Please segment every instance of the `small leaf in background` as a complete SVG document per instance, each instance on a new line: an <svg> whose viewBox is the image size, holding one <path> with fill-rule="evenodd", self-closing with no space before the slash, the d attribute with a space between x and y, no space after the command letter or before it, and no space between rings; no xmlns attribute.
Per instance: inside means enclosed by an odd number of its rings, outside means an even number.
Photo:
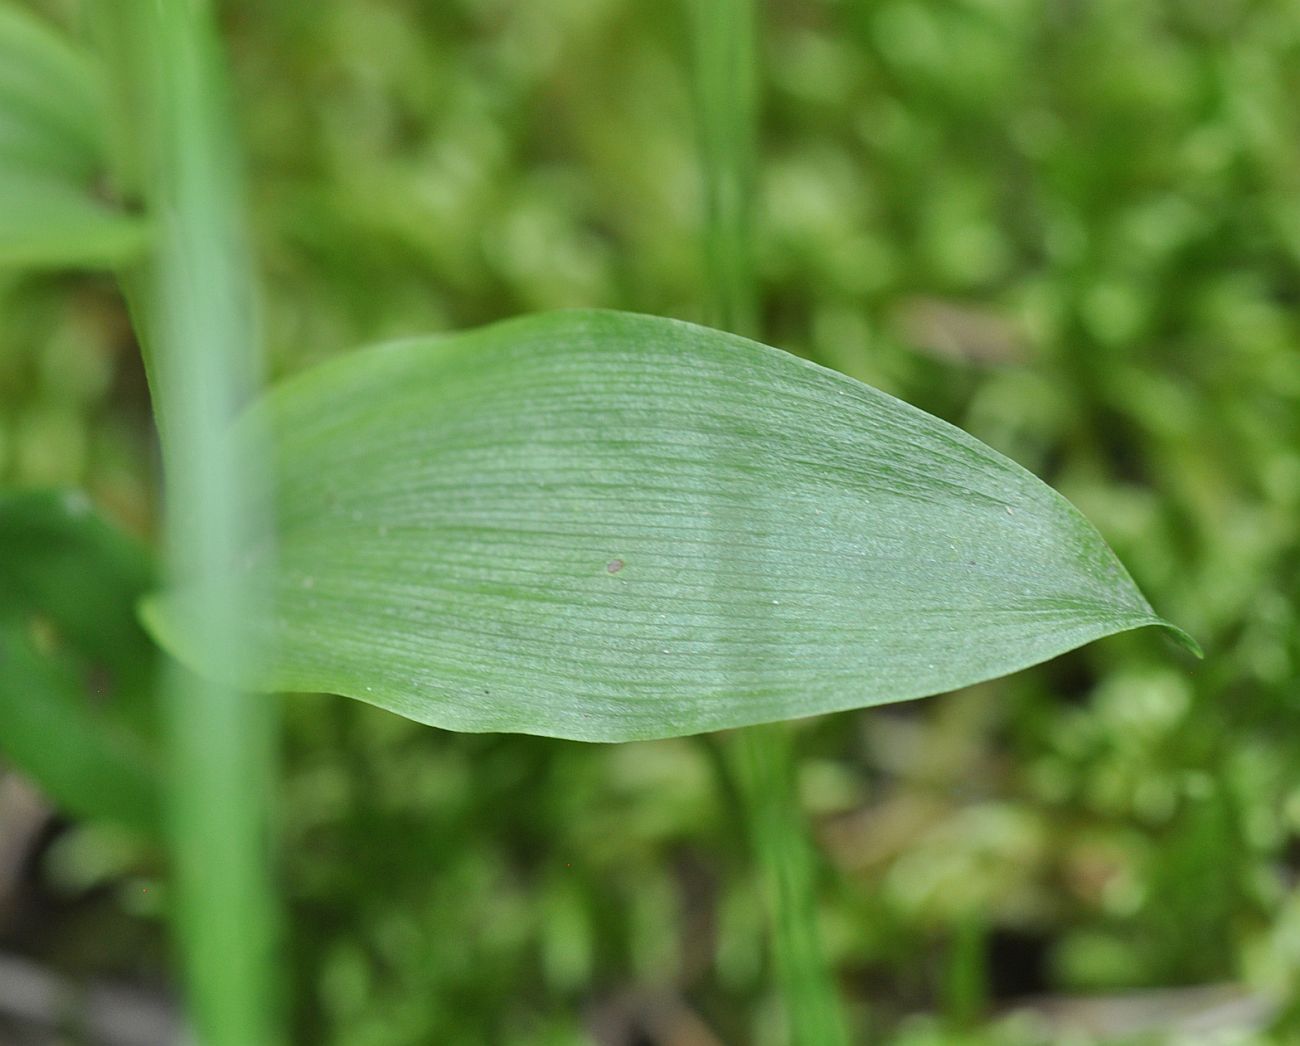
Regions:
<svg viewBox="0 0 1300 1046"><path fill-rule="evenodd" d="M0 264L25 267L53 267L78 265L110 267L138 256L148 241L145 222L107 207L74 185L57 180L10 173L0 170Z"/></svg>
<svg viewBox="0 0 1300 1046"><path fill-rule="evenodd" d="M249 629L277 651L255 681L262 689L338 692L450 730L519 731L604 742L681 735L879 704L947 691L1033 664L1099 637L1146 625L1163 625L1093 527L1056 492L972 436L876 390L770 347L686 323L620 313L565 312L524 318L453 337L410 340L360 352L303 374L269 395L239 427L246 453L262 454L260 438L269 439L279 528L276 556L250 547L243 569L272 571L276 606ZM151 626L184 660L204 664L182 599L148 604Z"/></svg>
<svg viewBox="0 0 1300 1046"><path fill-rule="evenodd" d="M104 167L104 83L93 58L28 12L0 0L0 266L111 266L138 256L146 241L146 223L96 198L96 186Z"/></svg>
<svg viewBox="0 0 1300 1046"><path fill-rule="evenodd" d="M68 180L88 180L96 176L103 151L101 100L103 87L93 58L40 19L11 3L0 1L0 167L53 174Z"/></svg>
<svg viewBox="0 0 1300 1046"><path fill-rule="evenodd" d="M75 492L31 491L0 494L0 753L24 770L61 806L80 815L112 817L143 828L156 824L159 789L149 750L154 649L134 619L134 603L153 581L146 551L97 515L83 495Z"/></svg>

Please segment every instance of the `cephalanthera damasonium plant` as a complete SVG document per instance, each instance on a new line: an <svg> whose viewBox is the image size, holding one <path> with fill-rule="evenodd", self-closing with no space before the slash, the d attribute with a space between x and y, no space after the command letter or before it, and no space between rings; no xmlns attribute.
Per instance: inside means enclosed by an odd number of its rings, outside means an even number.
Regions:
<svg viewBox="0 0 1300 1046"><path fill-rule="evenodd" d="M73 494L6 493L0 501L0 695L4 750L70 809L150 827L166 823L178 886L176 911L198 1031L206 1042L245 1045L277 1038L268 950L276 917L263 840L273 706L254 692L323 691L355 698L445 730L522 732L608 743L756 725L940 693L1013 671L1114 632L1159 624L1194 649L1191 639L1157 616L1094 528L1060 495L965 432L866 385L750 339L674 320L602 310L530 315L458 335L420 336L351 353L258 394L252 271L241 240L244 219L212 21L206 4L123 2L90 4L88 44L64 38L11 4L0 5L0 261L10 266L105 268L120 279L146 360L165 464L164 585L157 586L150 557ZM721 327L753 330L747 198L753 163L753 14L733 0L696 12L697 101L709 212L710 302ZM735 765L774 896L809 896L777 734L745 733ZM823 1044L844 1037L814 939L790 913L774 912L777 965L796 1037ZM125 700L108 716L89 717L81 693L84 664L108 665L127 696L149 692L154 650L135 613L169 655L160 727L148 702ZM43 641L35 620L52 623L60 642ZM149 761L154 731L164 757Z"/></svg>

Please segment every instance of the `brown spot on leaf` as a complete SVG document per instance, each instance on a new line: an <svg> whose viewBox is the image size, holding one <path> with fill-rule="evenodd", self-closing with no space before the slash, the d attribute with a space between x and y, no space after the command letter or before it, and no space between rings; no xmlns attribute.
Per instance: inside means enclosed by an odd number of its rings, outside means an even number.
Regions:
<svg viewBox="0 0 1300 1046"><path fill-rule="evenodd" d="M92 699L99 703L107 702L113 696L114 686L114 680L112 672L105 666L101 664L95 664L90 667L86 677L86 687Z"/></svg>

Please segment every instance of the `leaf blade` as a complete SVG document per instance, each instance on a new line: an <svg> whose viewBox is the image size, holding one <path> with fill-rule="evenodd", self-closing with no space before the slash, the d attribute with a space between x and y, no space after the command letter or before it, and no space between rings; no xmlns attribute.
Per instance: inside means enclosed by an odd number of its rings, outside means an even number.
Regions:
<svg viewBox="0 0 1300 1046"><path fill-rule="evenodd" d="M142 254L149 240L148 224L143 218L118 211L96 200L78 186L56 180L0 171L0 265L29 268L80 266L111 268L134 260Z"/></svg>
<svg viewBox="0 0 1300 1046"><path fill-rule="evenodd" d="M72 181L93 178L103 151L101 100L103 85L92 56L33 14L9 2L0 2L0 166L52 173Z"/></svg>
<svg viewBox="0 0 1300 1046"><path fill-rule="evenodd" d="M85 496L75 491L24 490L0 492L0 752L27 773L61 806L81 815L110 818L150 831L157 831L163 786L150 741L153 723L150 693L156 651L132 616L133 604L152 583L152 569L146 550L94 512Z"/></svg>
<svg viewBox="0 0 1300 1046"><path fill-rule="evenodd" d="M347 357L287 383L265 400L243 426L250 454L259 425L270 429L279 525L274 611L255 625L279 652L258 682L269 690L333 690L451 730L509 730L602 741L673 736L847 709L943 692L1027 666L1101 636L1145 625L1163 625L1093 528L1061 496L972 437L872 388L769 347L689 324L619 313L571 312L524 318L455 337L402 342ZM156 605L148 616L159 637L193 662L202 658L180 623L184 610ZM271 560L253 553L248 569L270 569Z"/></svg>
<svg viewBox="0 0 1300 1046"><path fill-rule="evenodd" d="M0 0L0 266L36 268L78 266L111 268L138 259L148 240L148 224L139 216L116 207L97 195L97 180L104 174L106 146L103 75L93 55L26 11Z"/></svg>

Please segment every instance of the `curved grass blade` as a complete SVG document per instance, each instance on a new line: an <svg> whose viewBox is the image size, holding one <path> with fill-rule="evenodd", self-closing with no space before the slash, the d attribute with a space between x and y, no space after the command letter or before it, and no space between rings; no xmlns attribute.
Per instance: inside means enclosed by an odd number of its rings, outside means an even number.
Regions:
<svg viewBox="0 0 1300 1046"><path fill-rule="evenodd" d="M1102 636L1147 625L1164 625L1095 530L1069 503L1022 468L953 426L863 384L769 347L688 323L612 312L567 312L523 318L461 335L406 341L351 355L294 378L266 397L242 423L239 439L256 448L255 430L270 429L279 562L250 546L241 569L272 574L275 606L247 621L248 637L266 639L278 652L255 671L262 689L338 692L450 730L525 732L601 742L676 736L933 695L1025 667ZM153 630L185 661L204 666L183 596L146 608Z"/></svg>
<svg viewBox="0 0 1300 1046"><path fill-rule="evenodd" d="M259 581L227 570L240 534L264 534L262 520L248 511L250 503L264 509L260 468L234 462L226 436L230 421L260 380L260 346L254 309L254 267L247 252L244 195L215 2L194 0L186 3L104 3L95 26L115 71L117 184L142 191L155 221L148 257L122 280L134 317L138 318L163 460L165 487L164 542L167 576L195 587L199 636L208 655L228 667L241 663L238 624ZM275 958L279 920L272 868L271 816L276 780L276 707L232 686L169 666L159 693L168 770L174 777L164 804L172 869L170 909L196 1039L209 1046L270 1046L283 1040Z"/></svg>

